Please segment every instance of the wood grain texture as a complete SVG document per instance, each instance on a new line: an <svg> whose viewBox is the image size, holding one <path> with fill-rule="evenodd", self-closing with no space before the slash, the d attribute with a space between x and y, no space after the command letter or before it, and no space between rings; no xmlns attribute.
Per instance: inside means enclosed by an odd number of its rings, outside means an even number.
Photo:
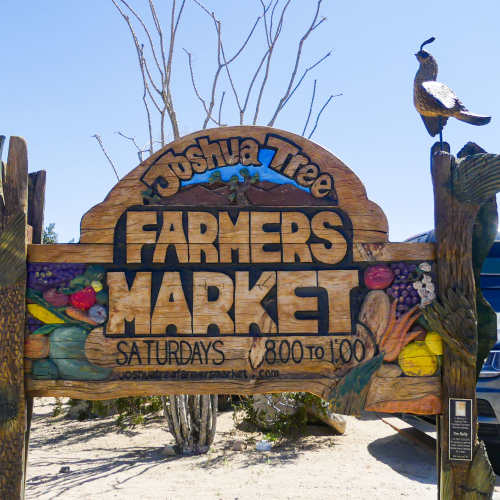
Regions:
<svg viewBox="0 0 500 500"><path fill-rule="evenodd" d="M438 327L444 338L448 338L444 348L442 371L443 393L443 410L440 441L441 451L441 472L440 491L442 500L451 500L491 498L495 477L477 440L476 372L475 361L477 345L476 291L472 263L472 237L474 223L479 210L479 203L460 202L450 187L452 173L457 167L454 157L449 154L449 147L447 144L444 152L436 142L431 151L431 170L434 188L438 299L437 308L431 305ZM473 455L478 457L474 462L449 460L449 398L464 398L473 400L472 423ZM481 485L477 485L471 474L475 466L484 480Z"/></svg>
<svg viewBox="0 0 500 500"><path fill-rule="evenodd" d="M25 403L23 354L26 274L26 223L27 201L27 150L25 141L18 137L10 137L9 152L3 186L4 206L0 208L0 274L2 278L0 286L0 462L0 498L16 499L24 497L25 452L24 445L26 426L26 407Z"/></svg>
<svg viewBox="0 0 500 500"><path fill-rule="evenodd" d="M58 262L81 263L113 263L113 244L88 243L90 244L65 244L43 245L28 245L28 261L33 262ZM364 242L353 244L353 261L358 262L382 262L391 261L422 260L435 261L435 243L368 243ZM137 243L135 247L136 253L142 244Z"/></svg>
<svg viewBox="0 0 500 500"><path fill-rule="evenodd" d="M305 391L325 398L337 384L340 379L324 377L313 378L308 377L307 373L303 373L301 378L289 379L255 379L247 381L235 380L214 381L206 380L202 387L192 384L189 380L165 381L138 381L125 385L119 381L105 382L87 382L63 380L37 380L27 377L27 390L30 395L43 397L51 396L56 397L66 396L81 399L100 400L118 397L137 396L145 394L158 395L167 394L241 394L248 395L262 393ZM439 387L439 378L412 378L412 382L407 384L405 391L410 408L413 401L421 401L425 396L426 387ZM393 408L384 402L391 402L394 396L392 386L386 385L376 394L380 401L377 411L386 411L390 413L400 413L401 409ZM431 412L438 410L439 406L435 404L431 407Z"/></svg>

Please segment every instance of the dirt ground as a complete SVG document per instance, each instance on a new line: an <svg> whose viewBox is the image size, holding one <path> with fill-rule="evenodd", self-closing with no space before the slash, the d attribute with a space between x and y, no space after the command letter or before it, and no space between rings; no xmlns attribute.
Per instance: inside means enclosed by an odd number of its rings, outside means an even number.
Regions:
<svg viewBox="0 0 500 500"><path fill-rule="evenodd" d="M254 444L262 438L262 433L245 431L235 428L232 411L220 413L215 443L206 455L190 457L164 456L165 444L174 444L161 419L125 432L118 431L112 417L81 422L52 416L53 398L36 399L30 443L27 488L27 499L160 499L164 500L203 499L245 500L264 499L297 499L388 500L403 498L423 500L437 498L434 455L429 449L412 444L374 414L367 414L359 418L349 416L345 435L337 436L326 426L309 426L305 436L274 447L270 452L257 452ZM244 450L233 451L234 441L244 441ZM500 500L500 483L498 475L494 498ZM69 472L61 472L61 467L69 467Z"/></svg>

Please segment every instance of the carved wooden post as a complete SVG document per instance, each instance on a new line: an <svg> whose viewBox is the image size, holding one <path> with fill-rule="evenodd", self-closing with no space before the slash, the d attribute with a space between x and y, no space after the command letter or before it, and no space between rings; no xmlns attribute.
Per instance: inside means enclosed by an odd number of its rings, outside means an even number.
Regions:
<svg viewBox="0 0 500 500"><path fill-rule="evenodd" d="M30 229L30 234L28 237L28 243L38 244L42 243L44 220L45 192L46 178L46 172L42 170L37 172L30 173L28 177L28 204L27 217L28 229ZM28 450L31 424L34 400L32 396L26 395L25 401L26 403L26 422L24 446L25 446L24 465L24 478L26 481L26 475L28 460Z"/></svg>
<svg viewBox="0 0 500 500"><path fill-rule="evenodd" d="M442 371L443 393L443 412L441 423L441 472L440 493L443 500L491 498L495 481L495 476L489 463L483 443L479 443L477 437L477 411L475 395L476 377L477 331L476 291L472 262L472 243L473 227L481 204L492 196L498 189L498 156L485 154L469 156L459 163L449 153L449 146L444 143L445 151L441 151L438 143L431 149L431 172L434 186L438 300L426 309L426 316L432 328L440 333L445 341ZM450 460L449 440L450 432L450 398L470 399L472 403L472 460Z"/></svg>
<svg viewBox="0 0 500 500"><path fill-rule="evenodd" d="M24 444L26 424L26 415L24 389L23 356L26 276L26 227L27 201L27 149L24 139L17 137L11 137L6 168L1 177L2 184L0 192L0 444L0 498L7 500L22 498L24 494Z"/></svg>

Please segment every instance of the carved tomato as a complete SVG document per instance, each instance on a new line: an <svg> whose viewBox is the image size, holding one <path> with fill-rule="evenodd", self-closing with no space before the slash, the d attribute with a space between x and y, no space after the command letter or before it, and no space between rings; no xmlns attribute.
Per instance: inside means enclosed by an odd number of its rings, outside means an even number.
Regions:
<svg viewBox="0 0 500 500"><path fill-rule="evenodd" d="M364 273L364 281L366 286L370 289L376 290L380 289L384 289L390 286L394 278L394 273L387 265L383 264L377 264L379 265L374 265L367 268Z"/></svg>
<svg viewBox="0 0 500 500"><path fill-rule="evenodd" d="M72 306L82 310L87 310L95 304L96 300L96 293L94 289L90 286L89 286L81 290L70 295L70 302Z"/></svg>

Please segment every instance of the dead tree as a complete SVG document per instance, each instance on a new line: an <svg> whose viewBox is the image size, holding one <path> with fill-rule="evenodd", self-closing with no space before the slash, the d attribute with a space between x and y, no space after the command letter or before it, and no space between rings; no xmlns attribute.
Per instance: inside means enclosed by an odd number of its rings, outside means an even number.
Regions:
<svg viewBox="0 0 500 500"><path fill-rule="evenodd" d="M262 124L274 126L285 107L291 102L300 86L304 83L310 72L331 56L329 50L315 60L303 65L303 49L308 39L327 19L320 14L322 0L316 0L311 18L291 55L291 74L282 77L283 89L282 94L276 97L269 116L263 117L263 98L269 94L269 86L276 50L286 24L286 17L291 10L291 0L257 1L259 13L237 49L232 54L227 51L223 35L223 24L214 13L198 0L182 1L171 0L169 19L164 23L160 20L154 0L147 0L149 14L143 16L137 9L143 6L144 1L111 0L130 32L137 59L142 86L142 100L145 112L147 133L147 145L141 148L133 135L117 132L131 142L136 149L140 161L169 142L180 137L180 126L178 116L178 102L174 99L172 88L173 62L179 52L176 44L178 32L181 28L186 8L199 8L205 13L214 30L216 39L215 56L215 68L211 78L208 93L204 94L198 83L193 55L187 48L183 48L187 58L186 69L189 73L195 100L201 105L203 112L200 128L226 125L224 117L230 98L231 110L236 110L239 124ZM207 451L215 435L217 407L217 396L199 396L171 396L163 401L165 415L171 432L174 436L180 453L197 453ZM335 96L331 94L318 109L315 119L311 120L316 99L317 81L314 80L313 91L302 133L310 138L315 131L322 113ZM247 84L241 89L235 82L235 62L243 62L246 68L252 68ZM259 53L249 53L249 42L259 36L263 39ZM100 145L111 164L115 168L98 135ZM296 9L303 16L302 5Z"/></svg>

